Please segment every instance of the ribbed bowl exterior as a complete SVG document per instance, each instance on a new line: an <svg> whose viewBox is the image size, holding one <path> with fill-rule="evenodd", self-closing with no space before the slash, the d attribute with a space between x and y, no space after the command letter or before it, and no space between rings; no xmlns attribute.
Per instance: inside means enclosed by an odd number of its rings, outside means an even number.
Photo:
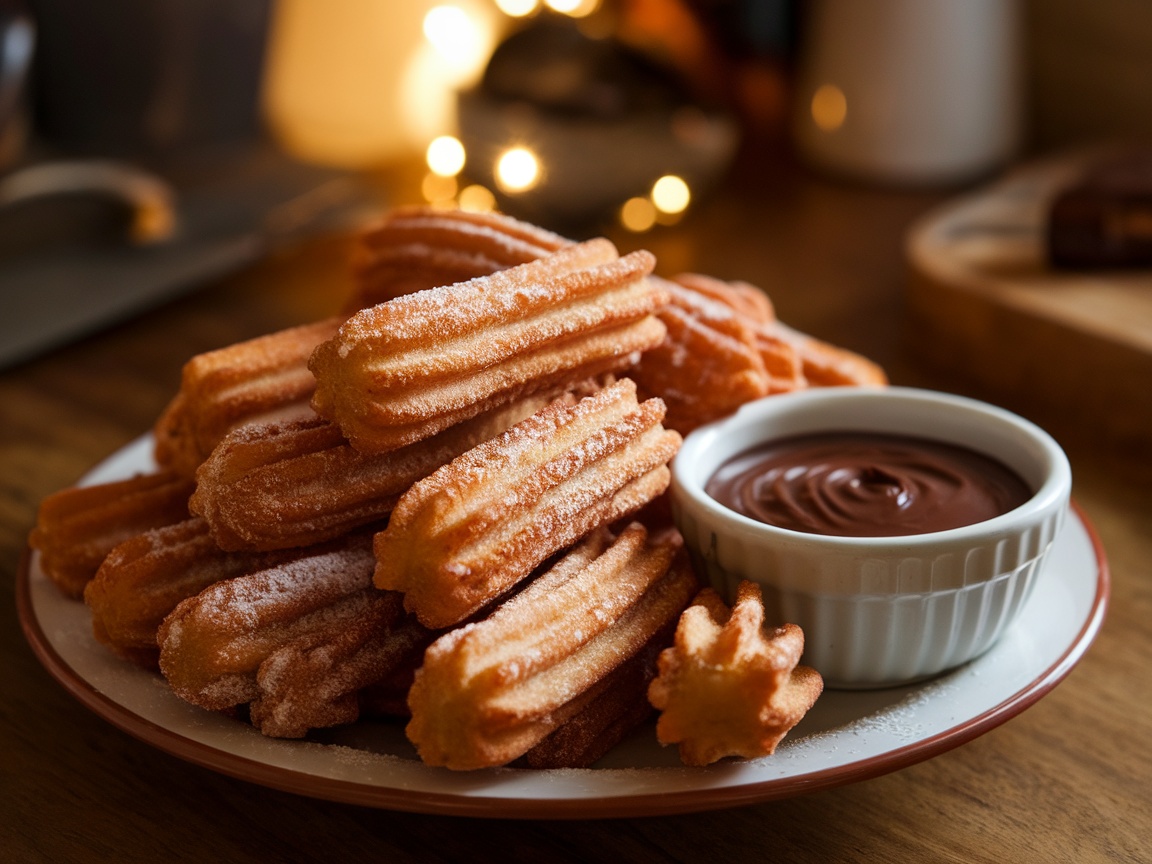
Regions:
<svg viewBox="0 0 1152 864"><path fill-rule="evenodd" d="M910 683L955 667L987 651L1014 621L1032 591L1043 584L1043 563L1068 514L1072 475L1063 451L1043 430L1007 411L960 397L906 388L831 388L772 397L744 406L736 415L690 434L673 464L672 501L674 516L699 570L721 594L732 600L737 584L745 578L762 586L768 624L797 623L805 633L804 663L817 669L831 688L871 688ZM896 432L964 444L999 459L1016 470L1035 491L1032 500L1011 512L985 522L932 534L874 538L826 537L767 526L729 510L704 492L705 481L729 458L773 437L831 430Z"/></svg>
<svg viewBox="0 0 1152 864"><path fill-rule="evenodd" d="M744 578L762 585L767 621L797 623L805 632L804 663L818 669L830 687L861 688L892 686L929 677L967 662L988 650L1015 619L1042 574L1042 564L1061 526L1067 507L1059 508L1026 530L960 550L949 549L941 554L862 558L828 553L814 562L810 552L767 547L762 539L716 530L706 517L677 505L677 520L699 571L723 596L734 597L737 584Z"/></svg>

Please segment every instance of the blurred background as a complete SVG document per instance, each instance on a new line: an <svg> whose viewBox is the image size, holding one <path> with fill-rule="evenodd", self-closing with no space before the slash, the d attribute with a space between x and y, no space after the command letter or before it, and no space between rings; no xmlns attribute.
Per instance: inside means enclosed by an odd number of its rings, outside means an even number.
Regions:
<svg viewBox="0 0 1152 864"><path fill-rule="evenodd" d="M13 362L87 327L192 287L305 235L357 226L390 205L416 203L480 210L496 208L574 236L607 231L654 235L687 219L718 190L740 188L771 197L781 172L804 171L836 183L949 191L969 189L1039 154L1152 134L1152 3L1133 0L621 0L0 0L0 291L7 309L0 331L0 361Z"/></svg>

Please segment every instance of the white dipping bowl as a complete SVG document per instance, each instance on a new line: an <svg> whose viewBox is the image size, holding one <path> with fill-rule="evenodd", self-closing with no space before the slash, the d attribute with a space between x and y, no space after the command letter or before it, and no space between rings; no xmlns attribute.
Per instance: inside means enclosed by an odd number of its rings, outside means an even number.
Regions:
<svg viewBox="0 0 1152 864"><path fill-rule="evenodd" d="M768 624L797 623L805 633L804 663L819 671L830 688L874 688L910 683L956 667L988 650L1017 616L1041 574L1042 564L1068 512L1072 473L1061 447L1039 427L1003 409L962 397L918 389L835 387L772 396L747 404L734 415L690 433L672 464L672 503L676 521L700 571L730 603L741 579L762 585ZM1027 502L1006 514L969 526L925 534L872 538L815 535L768 525L735 512L709 496L704 489L709 479L729 459L766 442L800 434L843 431L876 432L919 437L962 446L999 460L1018 474L1034 493Z"/></svg>

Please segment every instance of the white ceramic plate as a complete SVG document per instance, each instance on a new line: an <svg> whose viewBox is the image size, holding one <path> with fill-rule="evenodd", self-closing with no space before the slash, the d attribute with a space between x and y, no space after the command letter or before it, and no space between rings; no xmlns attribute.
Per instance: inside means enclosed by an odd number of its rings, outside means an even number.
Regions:
<svg viewBox="0 0 1152 864"><path fill-rule="evenodd" d="M26 637L49 672L93 712L147 743L189 761L247 781L310 796L396 810L505 818L597 818L699 811L776 799L854 782L906 767L969 741L1020 713L1059 683L1085 653L1102 624L1109 594L1109 574L1103 551L1087 518L1074 507L1041 579L1017 622L989 652L955 671L918 685L878 691L827 691L772 757L690 769L679 765L674 748L661 749L647 726L590 769L546 771L499 769L462 773L422 765L396 724L363 722L302 741L268 739L243 723L190 706L172 695L162 678L119 661L93 640L86 606L61 596L39 570L35 553L26 555L18 577L18 609ZM85 478L85 482L103 482L151 469L151 440L143 438L113 456Z"/></svg>

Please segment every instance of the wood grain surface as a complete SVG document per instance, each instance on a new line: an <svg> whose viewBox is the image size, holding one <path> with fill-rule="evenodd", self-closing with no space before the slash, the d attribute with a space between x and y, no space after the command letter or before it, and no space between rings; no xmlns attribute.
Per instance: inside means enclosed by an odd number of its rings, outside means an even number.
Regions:
<svg viewBox="0 0 1152 864"><path fill-rule="evenodd" d="M934 759L867 782L772 803L684 816L572 822L459 819L379 811L276 792L193 766L136 741L84 709L41 667L21 635L14 607L12 580L41 496L75 481L90 466L147 430L177 385L181 364L195 353L327 314L337 308L347 288L348 237L336 237L298 246L149 314L0 375L0 559L9 582L0 596L3 697L0 701L0 859L13 862L316 861L692 861L1079 862L1152 860L1152 698L1147 661L1152 654L1152 471L1147 461L1096 442L1090 418L1031 405L1027 388L997 394L998 403L1045 423L1071 454L1076 498L1103 540L1114 576L1111 608L1098 640L1070 676L1039 703L990 733ZM768 291L785 323L874 357L897 383L988 396L965 373L963 357L929 369L914 358L903 313L905 274L902 246L907 227L942 200L942 195L865 189L760 166L742 168L728 188L698 206L682 224L650 235L616 237L623 249L645 246L656 253L664 274L692 270L753 282Z"/></svg>

